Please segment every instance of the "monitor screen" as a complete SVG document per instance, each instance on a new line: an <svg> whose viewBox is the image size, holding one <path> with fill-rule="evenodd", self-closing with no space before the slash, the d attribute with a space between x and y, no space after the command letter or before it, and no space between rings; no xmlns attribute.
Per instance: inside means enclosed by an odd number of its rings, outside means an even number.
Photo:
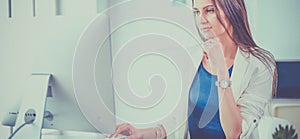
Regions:
<svg viewBox="0 0 300 139"><path fill-rule="evenodd" d="M300 98L300 80L299 75L300 65L300 61L277 61L278 79L278 84L277 97L280 98Z"/></svg>

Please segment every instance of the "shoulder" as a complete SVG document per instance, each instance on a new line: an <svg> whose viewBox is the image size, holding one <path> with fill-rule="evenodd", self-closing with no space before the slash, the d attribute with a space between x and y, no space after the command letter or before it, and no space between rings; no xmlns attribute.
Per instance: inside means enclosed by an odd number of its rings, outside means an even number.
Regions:
<svg viewBox="0 0 300 139"><path fill-rule="evenodd" d="M265 64L263 61L263 59L260 59L253 55L254 54L249 53L247 58L249 62L249 68L253 71L255 72L253 73L260 73L262 72L267 73L267 72L271 74L269 75L272 75L274 71L275 67L275 65L273 65L271 61L267 61L267 59Z"/></svg>
<svg viewBox="0 0 300 139"><path fill-rule="evenodd" d="M262 73L268 74L273 76L273 75L275 68L275 64L273 64L273 58L268 59L268 55L266 54L259 54L261 58L259 58L253 54L252 54L249 52L242 51L240 48L236 58L240 59L237 61L246 61L244 62L235 62L238 63L242 63L237 66L246 66L247 68L247 72L245 73L252 75L258 74L264 72Z"/></svg>
<svg viewBox="0 0 300 139"><path fill-rule="evenodd" d="M267 66L259 59L252 54L249 54L248 60L249 58L249 63L251 66L252 67L262 70L266 70L267 68Z"/></svg>

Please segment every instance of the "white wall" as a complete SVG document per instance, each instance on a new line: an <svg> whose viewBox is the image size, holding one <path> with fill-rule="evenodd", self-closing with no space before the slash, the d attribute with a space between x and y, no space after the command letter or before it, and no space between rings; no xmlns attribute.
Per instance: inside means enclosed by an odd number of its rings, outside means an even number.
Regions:
<svg viewBox="0 0 300 139"><path fill-rule="evenodd" d="M300 61L300 38L299 40L300 34L300 26L299 28L300 17L298 13L300 12L299 6L300 2L299 0L289 0L285 1L279 0L250 0L252 1L244 0L247 4L250 22L254 38L258 45L272 52L277 60L293 60Z"/></svg>

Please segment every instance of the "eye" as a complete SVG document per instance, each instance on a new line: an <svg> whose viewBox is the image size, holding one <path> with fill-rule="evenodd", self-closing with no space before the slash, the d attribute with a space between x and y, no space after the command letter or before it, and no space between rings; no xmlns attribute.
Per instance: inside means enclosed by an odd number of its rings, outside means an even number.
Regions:
<svg viewBox="0 0 300 139"><path fill-rule="evenodd" d="M199 15L200 13L200 11L196 9L194 9L193 12L195 15Z"/></svg>
<svg viewBox="0 0 300 139"><path fill-rule="evenodd" d="M206 13L212 14L215 13L215 9L213 8L208 8L207 10L206 8Z"/></svg>

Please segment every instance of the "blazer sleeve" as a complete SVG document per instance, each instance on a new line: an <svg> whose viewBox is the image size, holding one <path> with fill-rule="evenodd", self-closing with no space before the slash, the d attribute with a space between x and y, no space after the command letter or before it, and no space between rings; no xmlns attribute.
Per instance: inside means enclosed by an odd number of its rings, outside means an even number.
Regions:
<svg viewBox="0 0 300 139"><path fill-rule="evenodd" d="M254 138L252 134L252 133L256 133L254 131L258 125L259 122L264 113L265 109L267 105L270 101L272 97L273 74L266 68L261 69L257 68L252 74L252 77L249 82L248 86L243 92L243 93L237 101L237 105L238 105L241 113L242 119L242 132L240 136L241 139L245 139Z"/></svg>

